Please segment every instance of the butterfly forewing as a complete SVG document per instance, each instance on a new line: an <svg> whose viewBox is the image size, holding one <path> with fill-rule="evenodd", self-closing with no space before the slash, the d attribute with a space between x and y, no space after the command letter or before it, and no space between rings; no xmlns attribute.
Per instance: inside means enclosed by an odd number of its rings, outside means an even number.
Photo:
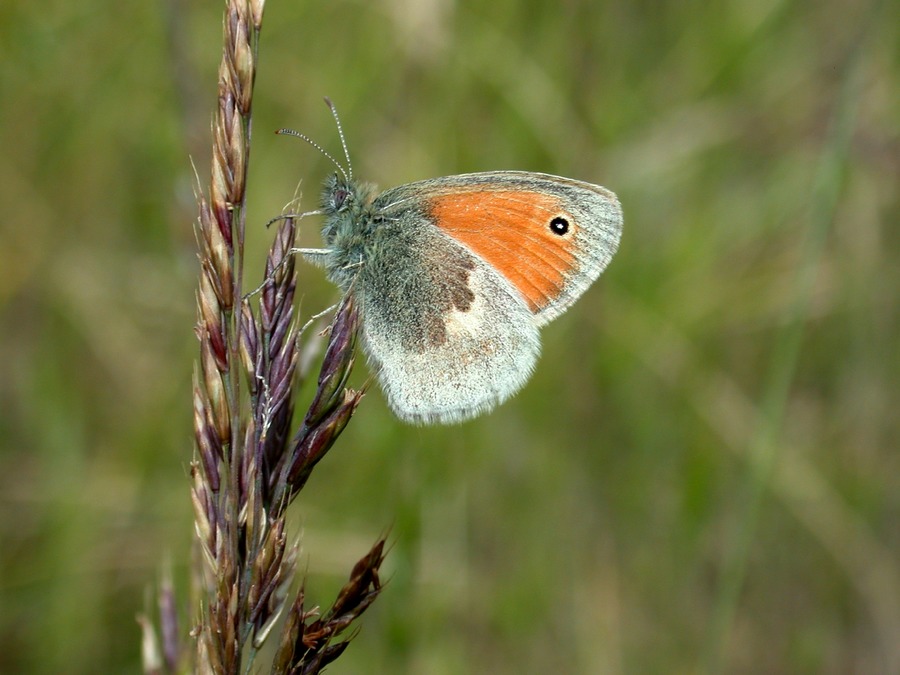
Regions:
<svg viewBox="0 0 900 675"><path fill-rule="evenodd" d="M454 176L409 184L387 192L383 197L398 205L409 206L412 200L434 226L464 246L509 281L526 303L540 325L556 317L572 304L602 272L617 247L621 231L621 210L614 194L599 186L550 175L509 171Z"/></svg>

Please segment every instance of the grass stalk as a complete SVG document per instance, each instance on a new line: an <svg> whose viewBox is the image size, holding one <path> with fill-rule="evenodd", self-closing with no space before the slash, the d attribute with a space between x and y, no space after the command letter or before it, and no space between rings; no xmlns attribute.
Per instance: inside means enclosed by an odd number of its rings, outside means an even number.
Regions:
<svg viewBox="0 0 900 675"><path fill-rule="evenodd" d="M264 0L228 0L224 20L224 43L213 128L212 166L208 197L199 189L197 237L200 267L196 332L201 352L193 381L195 452L191 473L199 572L196 579L193 637L196 649L190 650L177 632L171 584L164 584L160 594L161 642L149 621L142 618L145 673L184 672L234 674L256 670L258 652L282 617L284 620L271 673L317 673L343 653L350 639L338 640L375 599L381 588L379 573L385 547L382 537L356 565L330 610L307 610L304 586L292 596L299 554L297 543L287 541L286 512L315 467L332 446L359 404L362 394L344 386L354 362L358 313L349 297L340 304L330 328L330 337L318 378L318 388L298 430L292 433L300 344L293 308L297 279L292 253L296 234L295 218L281 220L267 258L265 282L255 302L242 297L246 190L252 126L251 109Z"/></svg>

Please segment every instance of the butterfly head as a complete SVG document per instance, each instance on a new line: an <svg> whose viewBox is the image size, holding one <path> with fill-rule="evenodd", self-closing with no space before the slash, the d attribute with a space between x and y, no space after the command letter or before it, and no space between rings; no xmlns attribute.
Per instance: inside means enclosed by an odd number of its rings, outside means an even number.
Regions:
<svg viewBox="0 0 900 675"><path fill-rule="evenodd" d="M320 210L326 217L326 229L330 225L336 227L343 223L348 225L355 224L358 228L372 218L374 211L375 187L360 182L336 173L329 176L325 181L320 200Z"/></svg>
<svg viewBox="0 0 900 675"><path fill-rule="evenodd" d="M328 215L334 215L347 209L352 190L347 179L337 174L332 174L325 181L321 197L321 208Z"/></svg>
<svg viewBox="0 0 900 675"><path fill-rule="evenodd" d="M320 208L325 220L322 230L322 237L326 247L332 252L326 264L329 278L346 291L360 267L370 257L372 248L377 245L378 236L372 236L379 220L375 203L375 187L361 183L336 172L326 179L321 197Z"/></svg>

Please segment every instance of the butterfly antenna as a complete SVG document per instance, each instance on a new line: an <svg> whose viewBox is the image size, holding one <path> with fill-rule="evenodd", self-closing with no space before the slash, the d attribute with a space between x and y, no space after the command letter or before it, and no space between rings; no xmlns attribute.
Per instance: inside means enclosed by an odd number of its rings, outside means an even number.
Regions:
<svg viewBox="0 0 900 675"><path fill-rule="evenodd" d="M283 128L276 131L276 134L283 135L288 135L297 137L308 143L333 163L345 178L349 181L352 177L352 169L348 175L348 171L331 155L318 144L306 135L294 130L286 128ZM343 136L341 138L343 144Z"/></svg>
<svg viewBox="0 0 900 675"><path fill-rule="evenodd" d="M324 99L335 120L336 124L346 160L349 174L349 178L352 178L352 165L344 135L339 117L335 107L330 98L326 97Z"/></svg>

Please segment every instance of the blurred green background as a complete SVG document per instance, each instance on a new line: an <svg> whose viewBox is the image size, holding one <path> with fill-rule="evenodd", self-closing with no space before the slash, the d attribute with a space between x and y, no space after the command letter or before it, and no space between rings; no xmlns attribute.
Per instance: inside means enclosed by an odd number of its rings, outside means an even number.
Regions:
<svg viewBox="0 0 900 675"><path fill-rule="evenodd" d="M282 125L300 129L337 155L340 145L322 96L331 96L341 113L356 173L385 187L442 174L509 168L557 173L604 184L618 193L626 212L622 246L607 273L567 315L544 330L544 357L525 391L491 415L456 428L409 428L394 420L374 389L295 507L313 603L328 605L356 559L389 527L391 543L385 593L363 618L361 634L329 673L900 673L900 103L900 2L761 0L724 2L555 2L419 0L272 2L267 6L257 84L249 192L248 279L258 279L269 237L262 224L289 202L300 180L310 209L330 164L305 144L271 133ZM191 158L208 184L209 132L221 46L221 2L16 2L0 7L0 308L0 673L121 673L140 670L137 615L168 560L184 605L192 530L186 470L192 451L190 387L196 270ZM303 314L319 311L337 297L319 270L301 267ZM302 242L319 241L311 220Z"/></svg>

